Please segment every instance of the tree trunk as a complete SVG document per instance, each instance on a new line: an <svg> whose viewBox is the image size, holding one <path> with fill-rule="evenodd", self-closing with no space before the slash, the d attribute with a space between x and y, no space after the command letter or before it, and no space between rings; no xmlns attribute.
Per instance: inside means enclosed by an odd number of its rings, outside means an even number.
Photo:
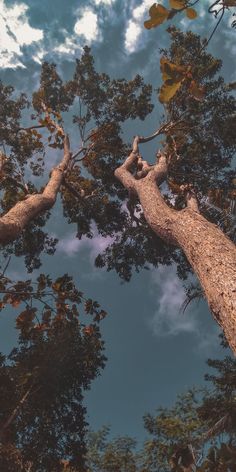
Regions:
<svg viewBox="0 0 236 472"><path fill-rule="evenodd" d="M52 169L50 178L43 192L40 194L27 195L25 199L19 202L3 216L0 219L0 244L5 245L17 239L29 222L42 213L50 209L54 206L66 170L71 159L70 145L68 136L65 136L64 141L64 154L62 160L59 165Z"/></svg>
<svg viewBox="0 0 236 472"><path fill-rule="evenodd" d="M159 237L181 248L185 254L195 273L198 277L204 292L213 316L222 329L232 350L236 354L236 247L225 234L215 225L206 220L198 211L193 199L189 198L188 205L184 210L178 211L170 208L165 202L157 185L164 180L167 167L165 155L161 156L157 165L153 166L144 163L143 170L134 177L130 171L134 162L141 159L138 153L138 141L134 144L132 153L122 165L114 173L125 187L136 193L139 198L147 223Z"/></svg>

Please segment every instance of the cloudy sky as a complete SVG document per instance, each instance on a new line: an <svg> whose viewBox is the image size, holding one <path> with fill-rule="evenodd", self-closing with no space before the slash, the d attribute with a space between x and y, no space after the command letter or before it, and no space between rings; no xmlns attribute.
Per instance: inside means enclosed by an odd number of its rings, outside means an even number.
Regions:
<svg viewBox="0 0 236 472"><path fill-rule="evenodd" d="M107 243L98 236L91 240L79 241L75 239L74 229L61 222L61 208L57 204L49 226L53 234L60 237L57 253L53 258L44 257L43 271L57 275L69 271L79 283L81 289L100 302L110 315L104 323L104 336L107 348L108 363L103 375L95 381L87 397L89 420L92 428L98 428L105 424L111 424L113 434L129 434L139 438L143 438L142 415L146 412L153 412L157 406L171 405L178 393L189 387L202 381L206 358L222 355L217 336L218 331L204 302L189 307L184 314L179 311L185 297L183 288L175 273L175 268L162 268L135 275L129 284L121 284L116 274L94 269L93 258ZM61 72L66 78L70 76L75 58L80 56L82 48L86 43L91 46L97 68L114 76L130 78L139 73L156 88L158 84L159 74L158 66L159 48L166 45L167 35L163 27L156 30L144 31L143 22L148 16L148 8L153 4L152 0L92 0L88 1L72 0L28 0L24 1L0 0L0 77L4 82L13 84L20 91L31 91L37 85L42 61L46 60L56 62ZM224 59L223 72L228 81L235 81L236 32L229 27L230 21L227 17L219 32L211 43L210 50L216 55ZM199 8L199 19L190 24L184 17L178 16L179 27L183 29L191 28L206 36L214 25L214 18L206 14L202 5L210 2L203 0ZM2 350L8 351L14 340L13 319L1 316ZM126 129L127 137L142 129L143 135L152 129L152 118L141 125L137 123ZM23 265L18 261L9 268L13 275L22 277ZM157 109L154 113L155 118L160 112L157 102Z"/></svg>

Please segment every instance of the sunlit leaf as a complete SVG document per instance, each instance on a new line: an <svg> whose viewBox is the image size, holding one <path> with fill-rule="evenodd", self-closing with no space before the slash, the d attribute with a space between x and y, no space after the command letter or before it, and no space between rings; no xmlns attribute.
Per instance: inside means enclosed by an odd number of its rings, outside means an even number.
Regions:
<svg viewBox="0 0 236 472"><path fill-rule="evenodd" d="M153 4L149 10L150 19L144 22L144 24L145 28L150 29L154 27L158 26L164 22L168 18L170 11L163 6L159 4Z"/></svg>
<svg viewBox="0 0 236 472"><path fill-rule="evenodd" d="M162 86L160 90L159 99L161 103L168 103L173 97L179 89L181 87L182 81L176 82L169 80L162 85Z"/></svg>
<svg viewBox="0 0 236 472"><path fill-rule="evenodd" d="M171 8L175 9L176 10L180 10L184 8L186 4L186 0L169 0L169 1Z"/></svg>
<svg viewBox="0 0 236 472"><path fill-rule="evenodd" d="M183 78L187 71L186 67L175 64L171 62L170 62L167 58L163 57L160 60L160 64L162 75L163 82L170 79L174 82L179 82Z"/></svg>
<svg viewBox="0 0 236 472"><path fill-rule="evenodd" d="M184 11L186 11L186 16L190 19L194 19L198 16L196 10L192 8L188 8Z"/></svg>

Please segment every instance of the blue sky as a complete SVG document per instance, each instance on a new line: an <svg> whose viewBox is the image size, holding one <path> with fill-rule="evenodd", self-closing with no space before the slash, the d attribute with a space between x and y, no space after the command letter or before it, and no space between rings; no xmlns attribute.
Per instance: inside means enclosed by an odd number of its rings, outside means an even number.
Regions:
<svg viewBox="0 0 236 472"><path fill-rule="evenodd" d="M177 278L174 267L164 267L135 275L129 284L121 284L116 274L95 269L93 265L94 256L109 242L97 235L93 240L75 240L75 227L68 226L63 218L59 201L53 212L48 227L51 233L61 238L55 256L43 257L43 272L57 275L67 272L74 276L81 289L97 301L110 313L104 323L103 332L107 348L108 364L101 377L93 383L92 389L87 396L88 415L91 426L96 429L105 424L111 424L113 434L130 434L140 439L144 437L142 417L145 412L152 412L160 405L165 406L174 401L176 394L193 385L202 382L206 358L224 355L219 345L217 328L204 302L190 306L183 315L180 308L185 296L181 282ZM164 27L150 31L144 31L143 22L148 16L148 10L153 1L97 0L92 1L40 0L13 1L0 0L0 76L4 82L13 84L18 90L30 92L38 85L41 64L44 59L55 62L65 78L70 76L75 58L80 56L83 45L87 44L91 46L97 68L114 76L130 78L139 73L157 89L159 82L159 48L167 45L167 34ZM229 27L230 21L228 16L211 44L209 49L224 60L223 72L229 82L236 80L235 74L236 32ZM214 25L214 18L205 13L204 5L210 2L203 0L199 8L199 20L191 23L183 17L178 17L179 28L185 29L189 27L207 37ZM129 124L124 131L129 140L137 132L148 134L155 129L157 116L162 112L156 100L156 110L144 123ZM2 350L7 351L13 343L15 335L13 315L1 315ZM8 275L24 278L24 267L21 260L11 262ZM53 154L51 163L56 161L57 155Z"/></svg>

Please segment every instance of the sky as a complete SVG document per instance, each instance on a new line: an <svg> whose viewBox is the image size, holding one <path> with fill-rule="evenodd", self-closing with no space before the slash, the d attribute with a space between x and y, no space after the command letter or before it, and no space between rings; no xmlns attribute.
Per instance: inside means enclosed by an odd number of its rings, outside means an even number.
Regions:
<svg viewBox="0 0 236 472"><path fill-rule="evenodd" d="M112 435L131 435L141 441L145 436L141 417L147 412L153 413L158 406L170 406L175 400L177 395L191 386L201 384L206 371L205 360L209 357L214 358L226 354L219 346L218 329L210 314L205 302L190 305L184 314L180 311L185 295L181 281L177 278L174 267L162 267L135 274L129 283L122 284L115 273L107 274L105 270L95 269L93 264L94 256L102 250L108 242L97 235L94 239L78 241L75 237L75 228L68 225L62 218L62 210L58 201L54 209L48 227L52 235L59 237L57 252L53 257L43 256L43 272L58 276L67 271L73 275L81 290L100 303L110 314L103 323L103 335L106 345L107 365L101 376L93 382L91 391L86 394L89 424L92 429L99 429L105 424L111 426ZM91 46L97 69L108 73L113 77L123 77L130 79L139 73L156 89L160 83L159 62L159 48L167 45L167 34L164 27L149 31L144 30L143 21L148 18L148 10L153 2L148 0L93 0L87 1L67 0L30 0L20 1L0 0L0 77L4 82L14 85L17 90L31 92L38 84L41 65L44 60L56 63L64 78L68 78L73 70L75 58L80 57L83 46L87 44ZM236 31L230 29L229 15L209 46L210 51L223 59L223 72L228 82L236 81L235 55L236 51ZM206 37L214 26L215 19L209 16L203 6L210 1L203 0L198 10L199 19L191 22L182 16L178 16L178 26L185 31L188 27ZM2 314L0 320L1 335L0 340L1 350L7 353L13 345L16 337L14 325L14 314ZM156 107L152 115L143 123L129 123L124 132L128 139L141 130L144 135L155 129L156 118L161 112L160 105L154 97ZM23 278L24 268L22 261L16 259L9 267L9 276ZM52 162L58 157L52 155Z"/></svg>

